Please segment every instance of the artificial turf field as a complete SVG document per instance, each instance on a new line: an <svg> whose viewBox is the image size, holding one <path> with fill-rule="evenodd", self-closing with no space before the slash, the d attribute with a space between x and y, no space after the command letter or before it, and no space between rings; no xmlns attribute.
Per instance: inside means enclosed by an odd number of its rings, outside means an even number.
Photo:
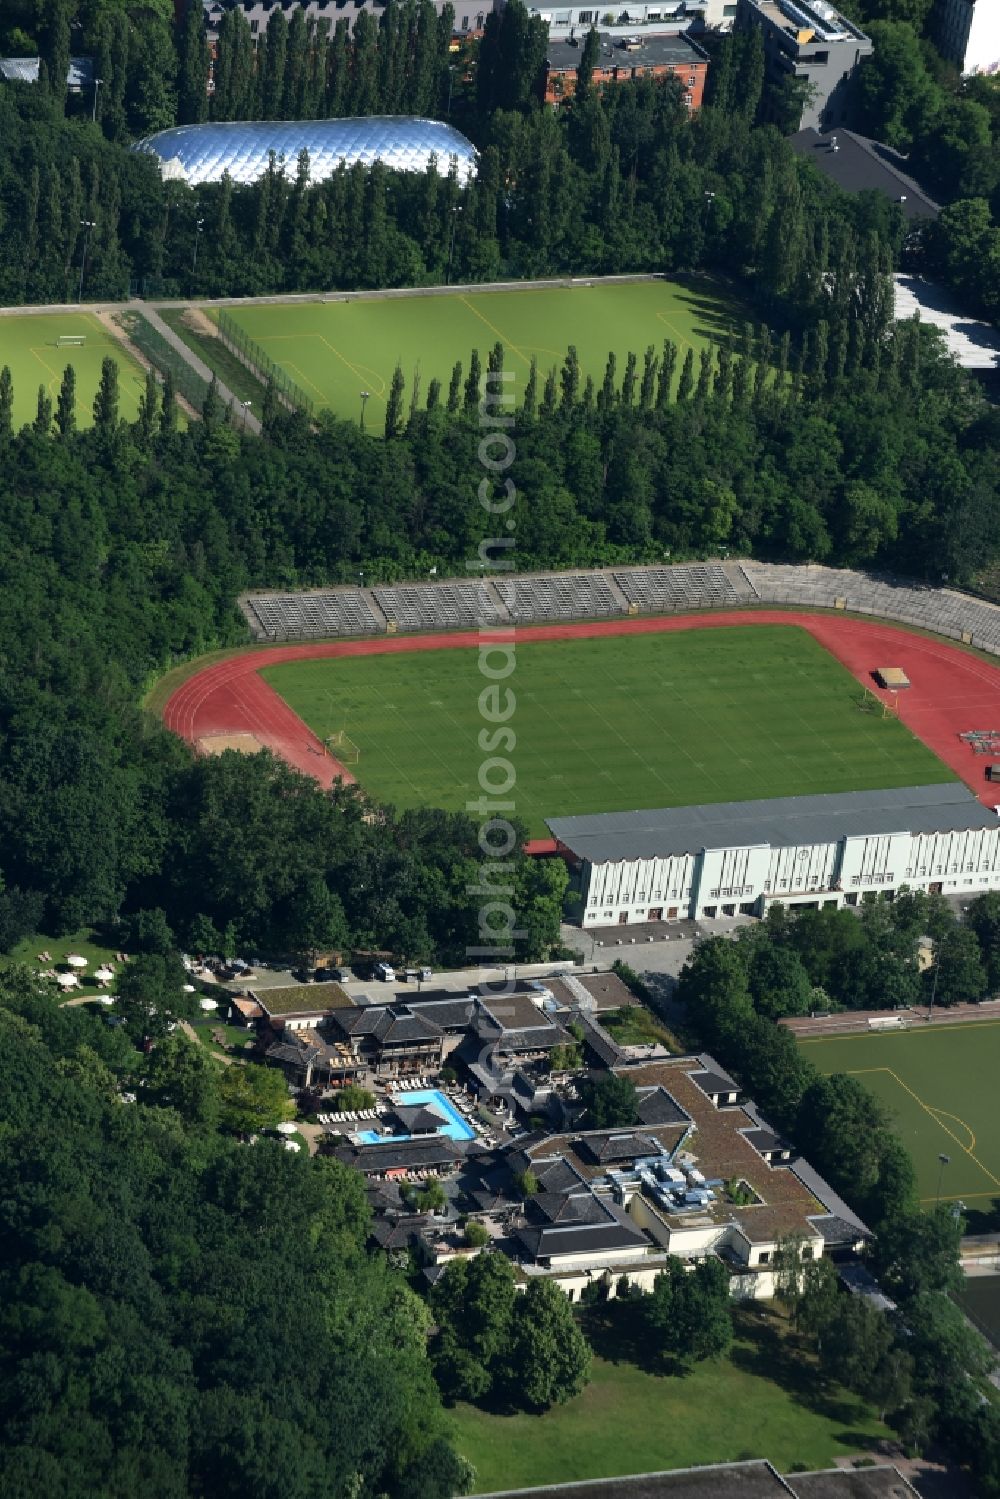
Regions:
<svg viewBox="0 0 1000 1499"><path fill-rule="evenodd" d="M120 415L127 420L134 419L144 386L145 374L92 314L70 312L54 314L8 315L0 316L0 366L10 366L14 393L14 424L16 428L35 420L39 384L45 386L54 406L66 364L72 364L76 373L76 414L78 427L88 427L92 422L92 404L100 381L102 362L107 355L113 357L119 365ZM58 336L86 334L85 346L56 347Z"/></svg>
<svg viewBox="0 0 1000 1499"><path fill-rule="evenodd" d="M1000 1130L997 1117L997 1078L1000 1074L1000 1019L891 1032L802 1039L805 1054L823 1073L842 1072L855 1076L892 1110L898 1133L915 1163L921 1200L928 1206L936 1201L940 1174L942 1200L962 1199L972 1210L988 1208L989 1200L1000 1196ZM943 1170L938 1159L943 1152L951 1158Z"/></svg>
<svg viewBox="0 0 1000 1499"><path fill-rule="evenodd" d="M515 810L534 836L546 836L545 816L933 783L954 780L952 773L895 718L859 711L859 683L806 632L784 624L517 644L515 670L504 685L514 691L517 705L509 724L518 738L510 758L516 769ZM378 800L400 807L430 805L459 810L480 795L477 777L486 755L477 742L484 723L477 700L488 683L479 673L477 650L459 649L312 660L265 668L262 675L322 740L344 732L361 752L351 771Z"/></svg>
<svg viewBox="0 0 1000 1499"><path fill-rule="evenodd" d="M583 377L601 383L609 351L615 351L620 382L628 352L636 353L641 374L644 350L653 344L658 354L666 337L679 346L678 373L688 346L697 349L728 330L743 314L707 281L686 286L660 280L534 289L299 304L275 304L227 308L227 313L286 373L320 409L331 408L338 416L358 418L362 390L370 392L367 415L371 431L382 432L386 396L397 361L401 366L410 393L417 367L424 397L432 377L441 380L445 395L455 361L461 360L467 374L472 348L478 349L484 368L488 351L500 340L506 351L505 368L516 376L506 387L518 405L533 357L537 358L540 382L551 367L562 365L569 344L577 347Z"/></svg>

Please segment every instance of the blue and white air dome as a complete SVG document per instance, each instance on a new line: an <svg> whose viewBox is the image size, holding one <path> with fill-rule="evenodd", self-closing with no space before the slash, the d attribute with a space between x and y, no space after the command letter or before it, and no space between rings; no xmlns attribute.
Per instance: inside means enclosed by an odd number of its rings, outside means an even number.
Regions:
<svg viewBox="0 0 1000 1499"><path fill-rule="evenodd" d="M236 184L251 184L266 173L271 152L284 161L287 174L294 175L301 151L308 151L310 180L319 183L334 174L341 164L381 162L392 170L424 173L434 157L440 174L447 175L455 158L459 181L464 184L476 174L476 148L459 131L444 122L408 116L372 116L305 121L212 122L164 129L138 142L134 149L157 157L164 179L182 181L192 186L221 181L226 172Z"/></svg>

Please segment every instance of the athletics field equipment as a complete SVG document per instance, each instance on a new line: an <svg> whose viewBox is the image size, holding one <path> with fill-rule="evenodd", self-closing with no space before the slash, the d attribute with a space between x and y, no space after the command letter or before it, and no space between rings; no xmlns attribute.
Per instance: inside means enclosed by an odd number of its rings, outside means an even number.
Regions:
<svg viewBox="0 0 1000 1499"><path fill-rule="evenodd" d="M996 1081L1000 1067L1000 1017L960 1024L916 1026L888 1031L800 1039L805 1054L823 1073L842 1072L854 1076L892 1110L898 1134L916 1165L921 1202L932 1207L940 1192L941 1201L963 1200L972 1210L988 1210L992 1198L1000 1198L1000 1135L996 1107ZM949 1158L946 1165L939 1160L942 1154Z"/></svg>
<svg viewBox="0 0 1000 1499"><path fill-rule="evenodd" d="M72 364L76 373L76 424L83 429L91 425L93 403L100 381L103 358L112 357L119 366L120 415L126 420L134 420L145 383L145 374L118 341L110 335L95 316L88 313L62 312L54 314L17 314L0 316L0 366L10 366L14 392L14 423L15 429L35 420L39 384L44 386L54 406L66 365Z"/></svg>
<svg viewBox="0 0 1000 1499"><path fill-rule="evenodd" d="M247 350L248 361L265 376L273 373L282 392L314 413L328 408L341 417L360 419L362 391L367 395L367 422L372 432L382 432L387 394L398 361L406 381L406 402L412 392L415 371L419 371L422 405L431 379L441 381L443 401L456 360L468 375L471 350L478 349L484 370L489 352L498 341L505 346L505 368L516 375L508 387L519 405L533 358L537 359L540 400L547 371L563 364L569 344L577 346L583 384L589 374L599 389L609 352L617 354L616 382L620 385L628 352L637 354L641 378L644 351L651 344L658 356L667 338L679 349L675 383L688 348L696 350L740 327L745 315L708 282L686 286L662 280L629 282L597 282L500 291L457 290L448 294L334 298L324 301L231 307L216 315L230 342Z"/></svg>

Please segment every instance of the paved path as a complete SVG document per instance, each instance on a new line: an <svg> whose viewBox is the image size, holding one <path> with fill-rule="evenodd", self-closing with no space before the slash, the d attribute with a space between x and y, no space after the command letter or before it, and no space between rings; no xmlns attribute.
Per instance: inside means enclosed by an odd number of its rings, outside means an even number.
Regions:
<svg viewBox="0 0 1000 1499"><path fill-rule="evenodd" d="M145 317L170 346L174 349L203 380L210 383L214 375L218 393L222 401L236 412L244 412L243 420L247 429L257 435L261 434L261 423L207 365L174 330L170 328L153 306L147 303L129 303L129 310Z"/></svg>

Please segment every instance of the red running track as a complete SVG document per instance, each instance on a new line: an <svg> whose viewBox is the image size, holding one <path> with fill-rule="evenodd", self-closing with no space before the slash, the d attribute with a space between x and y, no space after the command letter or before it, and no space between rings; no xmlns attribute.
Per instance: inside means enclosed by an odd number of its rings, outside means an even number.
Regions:
<svg viewBox="0 0 1000 1499"><path fill-rule="evenodd" d="M957 737L966 730L1000 728L1000 669L942 640L913 634L904 628L836 615L759 610L520 627L513 633L517 643L755 625L795 625L808 631L867 687L879 695L870 674L877 666L900 665L912 684L897 696L902 721L990 806L997 798L985 781L985 761ZM307 726L258 674L263 667L291 661L474 648L485 638L511 639L511 628L487 630L296 645L251 650L205 668L182 684L169 699L163 714L166 725L196 748L206 735L248 733L294 767L328 788L338 776L353 781L350 772L332 757ZM550 845L538 839L537 852Z"/></svg>

